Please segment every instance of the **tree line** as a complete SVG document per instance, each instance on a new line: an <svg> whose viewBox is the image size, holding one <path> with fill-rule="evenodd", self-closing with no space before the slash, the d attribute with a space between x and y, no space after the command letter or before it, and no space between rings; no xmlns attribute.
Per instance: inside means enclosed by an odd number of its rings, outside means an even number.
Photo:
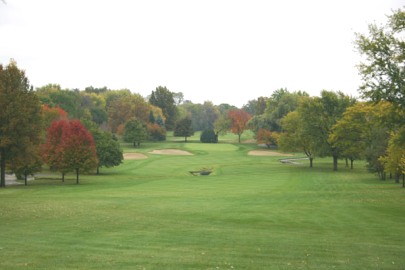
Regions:
<svg viewBox="0 0 405 270"><path fill-rule="evenodd" d="M114 90L106 88L62 89L60 85L52 84L33 89L23 71L12 60L7 67L0 66L0 103L2 109L0 113L0 148L1 186L5 186L4 173L7 169L25 175L39 169L44 162L52 169L65 173L75 171L79 182L79 172L101 167L118 166L122 161L122 155L117 136L137 147L145 140L159 141L166 140L166 131L173 131L174 136L184 137L185 141L197 131L201 131L201 141L216 143L219 135L230 131L238 136L239 143L244 130L252 130L258 143L288 151L301 151L307 155L311 168L316 157L332 157L334 171L338 169L338 160L343 159L352 167L355 160L366 159L369 169L383 179L390 175L398 181L405 171L405 132L404 101L405 87L404 76L405 44L402 38L405 27L405 12L397 9L388 19L387 24L382 26L370 25L368 34L356 34L356 48L365 60L358 67L363 80L359 91L363 100L358 100L341 92L323 90L319 96L312 97L303 91L291 92L283 88L277 89L268 97L261 97L249 101L241 108L226 104L215 105L209 100L200 105L184 99L184 94L171 91L163 86L159 86L146 98L127 89ZM87 160L79 160L79 155L87 156Z"/></svg>
<svg viewBox="0 0 405 270"><path fill-rule="evenodd" d="M388 16L387 24L379 26L370 24L368 34L361 34L357 33L355 42L357 50L363 58L358 67L362 80L362 84L359 89L362 100L357 100L340 92L322 91L320 97L311 97L304 92L289 92L285 89L278 89L270 98L262 97L248 102L246 109L254 114L249 124L255 131L258 140L269 145L277 144L279 148L288 151L302 151L308 157L312 168L314 158L328 156L333 157L333 168L337 171L338 159L345 159L347 165L353 166L353 160L363 159L367 161L367 166L370 171L375 173L382 179L386 179L387 175L399 182L401 177L405 188L405 43L404 39L405 21L405 12L402 8Z"/></svg>

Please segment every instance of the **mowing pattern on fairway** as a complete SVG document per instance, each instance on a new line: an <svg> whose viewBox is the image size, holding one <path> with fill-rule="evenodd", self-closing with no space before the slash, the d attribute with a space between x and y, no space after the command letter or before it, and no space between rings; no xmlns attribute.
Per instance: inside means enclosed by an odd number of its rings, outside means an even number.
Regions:
<svg viewBox="0 0 405 270"><path fill-rule="evenodd" d="M312 169L305 166L290 166L280 163L278 156L249 156L248 151L256 149L255 145L180 143L175 142L163 144L146 143L138 150L147 153L155 149L168 147L191 152L192 156L151 155L146 159L125 161L121 166L103 170L100 176L84 175L80 185L75 185L74 175L68 176L65 182L44 179L32 181L29 186L14 186L0 190L0 269L293 269L404 269L405 231L405 190L395 183L379 181L360 164L353 170L342 168L334 173L329 159L317 159ZM208 177L192 177L188 172L202 167L213 168L215 172Z"/></svg>

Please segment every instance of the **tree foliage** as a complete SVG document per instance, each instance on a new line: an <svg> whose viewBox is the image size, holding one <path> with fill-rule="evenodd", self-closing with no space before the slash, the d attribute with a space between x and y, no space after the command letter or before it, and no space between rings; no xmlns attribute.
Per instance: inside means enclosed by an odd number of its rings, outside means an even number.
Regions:
<svg viewBox="0 0 405 270"><path fill-rule="evenodd" d="M47 140L43 147L42 155L45 162L52 168L61 172L64 174L71 171L76 171L76 182L79 183L79 172L87 172L97 167L98 162L94 140L91 134L83 125L79 120L60 120L58 121L54 121L49 129L48 128Z"/></svg>
<svg viewBox="0 0 405 270"><path fill-rule="evenodd" d="M185 138L185 142L187 142L187 137L189 137L193 135L194 133L194 131L192 127L192 122L190 118L188 116L177 121L174 130L174 136L179 137L183 137Z"/></svg>
<svg viewBox="0 0 405 270"><path fill-rule="evenodd" d="M269 148L272 146L276 146L278 145L279 133L274 131L273 132L269 130L265 129L261 129L257 132L256 137L256 141L259 143L264 144Z"/></svg>
<svg viewBox="0 0 405 270"><path fill-rule="evenodd" d="M123 160L123 151L121 148L119 143L116 138L109 133L98 130L94 130L92 133L95 142L97 158L98 159L97 174L99 174L99 168L104 167L113 167L117 166L121 164Z"/></svg>
<svg viewBox="0 0 405 270"><path fill-rule="evenodd" d="M337 170L338 160L341 155L341 149L336 146L338 145L333 145L329 139L332 132L332 128L342 116L346 108L354 104L355 100L345 95L341 92L334 92L323 90L320 97L304 98L300 103L300 105L297 110L303 123L302 128L302 133L305 134L304 137L310 139L314 150L317 156L323 157L324 156L333 156L333 169Z"/></svg>
<svg viewBox="0 0 405 270"><path fill-rule="evenodd" d="M209 129L205 130L201 133L200 140L203 143L217 143L218 141L218 137L214 131L213 129Z"/></svg>
<svg viewBox="0 0 405 270"><path fill-rule="evenodd" d="M0 187L5 187L5 172L7 161L12 159L22 161L18 163L20 167L28 166L19 155L29 155L33 152L27 150L32 145L38 145L41 137L41 108L39 100L32 89L26 76L24 71L18 69L16 62L10 61L9 65L5 67L0 65L0 153ZM28 156L26 160L28 163Z"/></svg>
<svg viewBox="0 0 405 270"><path fill-rule="evenodd" d="M368 35L360 34L356 34L356 48L364 58L364 61L358 65L359 70L362 77L363 83L360 88L360 91L365 98L369 98L374 101L386 100L405 109L405 42L404 38L405 28L405 11L402 9L394 11L392 15L388 17L388 22L383 26L378 26L374 24L369 25L369 31Z"/></svg>
<svg viewBox="0 0 405 270"><path fill-rule="evenodd" d="M244 110L240 109L236 109L238 110L232 110L228 112L229 119L231 120L231 130L234 134L238 135L238 141L240 144L241 140L241 136L243 133L248 127L248 122L251 118L251 115Z"/></svg>
<svg viewBox="0 0 405 270"><path fill-rule="evenodd" d="M176 103L174 99L173 92L170 92L166 87L158 86L152 93L149 99L150 104L151 104L158 107L162 109L163 114L166 119L166 127L168 130L172 130L175 124L177 116L177 110Z"/></svg>
<svg viewBox="0 0 405 270"><path fill-rule="evenodd" d="M303 151L308 158L310 162L310 168L314 167L313 166L313 161L315 157L315 143L310 135L311 134L306 133L303 125L304 123L301 118L306 116L300 115L298 111L294 111L289 113L281 120L282 132L279 137L278 142L278 146L281 150L286 151L293 151L291 152L299 151Z"/></svg>
<svg viewBox="0 0 405 270"><path fill-rule="evenodd" d="M148 137L147 129L146 125L142 123L142 122L135 118L132 119L126 122L124 131L123 138L125 142L133 143L134 148L135 147L139 147L141 142L145 141Z"/></svg>

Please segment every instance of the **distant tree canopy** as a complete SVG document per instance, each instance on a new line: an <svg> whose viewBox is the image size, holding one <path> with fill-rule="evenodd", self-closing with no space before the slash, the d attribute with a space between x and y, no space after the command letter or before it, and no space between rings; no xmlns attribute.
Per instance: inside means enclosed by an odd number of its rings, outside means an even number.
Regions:
<svg viewBox="0 0 405 270"><path fill-rule="evenodd" d="M162 109L163 114L166 119L166 128L171 131L174 127L176 120L178 112L177 111L176 103L174 99L174 93L169 91L166 87L158 86L152 93L149 99L149 103L153 105Z"/></svg>

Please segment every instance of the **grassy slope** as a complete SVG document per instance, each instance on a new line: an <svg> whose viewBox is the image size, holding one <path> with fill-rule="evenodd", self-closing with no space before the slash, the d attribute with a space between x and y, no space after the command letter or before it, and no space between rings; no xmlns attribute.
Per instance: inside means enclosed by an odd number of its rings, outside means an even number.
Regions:
<svg viewBox="0 0 405 270"><path fill-rule="evenodd" d="M149 155L149 159L125 161L121 167L102 170L102 176L83 176L81 186L74 185L74 176L64 184L54 180L37 180L28 187L16 186L0 190L0 268L63 269L401 269L405 268L405 240L405 190L390 182L381 182L360 168L351 171L345 168L332 173L330 160L316 160L314 170L303 166L281 164L278 157L253 157L246 154L254 145L221 144L211 145L192 143L184 144L173 140L164 144L155 143L145 144L138 151L146 153L156 148L177 148L192 151L194 156L169 156ZM215 172L209 176L190 176L187 171L211 166Z"/></svg>

